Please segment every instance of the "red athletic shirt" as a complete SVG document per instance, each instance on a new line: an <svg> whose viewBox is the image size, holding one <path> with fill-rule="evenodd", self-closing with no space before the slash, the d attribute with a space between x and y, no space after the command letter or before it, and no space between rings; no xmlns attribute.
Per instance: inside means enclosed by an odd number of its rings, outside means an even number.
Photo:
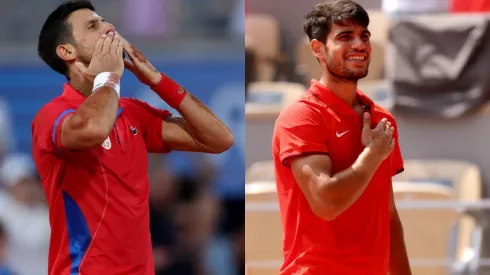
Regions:
<svg viewBox="0 0 490 275"><path fill-rule="evenodd" d="M490 12L490 0L469 0L471 1L465 0L452 0L451 3L450 11L456 13L479 12L483 13Z"/></svg>
<svg viewBox="0 0 490 275"><path fill-rule="evenodd" d="M120 98L117 119L111 134L101 146L83 151L71 151L64 148L61 143L61 125L66 118L73 114L85 98L69 84L65 84L63 94L42 107L32 122L33 157L40 175L49 207L51 234L48 271L49 275L101 274L154 275L154 270L149 223L148 151L164 153L169 151L162 139L162 119L171 113L153 108L147 104L134 99Z"/></svg>
<svg viewBox="0 0 490 275"><path fill-rule="evenodd" d="M296 157L306 154L329 154L332 161L332 174L346 169L352 165L364 148L361 142L361 122L356 112L319 82L313 80L311 88L295 102L283 110L276 121L272 145L278 196L284 235L283 243L284 261L280 275L322 275L326 274L339 275L387 275L390 251L390 220L389 216L390 194L390 181L392 176L403 171L403 162L398 143L391 154L379 167L365 191L355 203L333 221L323 220L314 214L293 175L288 163L291 157ZM356 94L370 114L374 126L383 118L387 118L397 129L392 115L377 105L360 91ZM397 142L397 130L394 135Z"/></svg>

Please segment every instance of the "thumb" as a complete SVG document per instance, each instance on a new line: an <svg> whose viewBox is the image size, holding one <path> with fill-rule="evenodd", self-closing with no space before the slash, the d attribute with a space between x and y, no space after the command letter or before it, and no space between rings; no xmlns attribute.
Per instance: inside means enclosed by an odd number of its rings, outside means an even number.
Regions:
<svg viewBox="0 0 490 275"><path fill-rule="evenodd" d="M124 59L124 67L134 73L134 68L135 70L134 64L132 63L133 62L127 59Z"/></svg>
<svg viewBox="0 0 490 275"><path fill-rule="evenodd" d="M365 112L363 115L363 128L370 129L371 129L371 121L370 116L368 112Z"/></svg>

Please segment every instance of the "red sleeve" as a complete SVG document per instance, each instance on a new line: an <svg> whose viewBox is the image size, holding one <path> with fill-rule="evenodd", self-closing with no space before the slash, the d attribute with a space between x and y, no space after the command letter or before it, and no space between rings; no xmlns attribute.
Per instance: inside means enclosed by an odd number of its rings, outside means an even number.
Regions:
<svg viewBox="0 0 490 275"><path fill-rule="evenodd" d="M131 111L132 115L136 118L140 127L147 149L148 153L168 153L171 149L163 142L162 131L163 119L172 115L169 111L155 108L144 102L136 99L128 99L129 105L133 110Z"/></svg>
<svg viewBox="0 0 490 275"><path fill-rule="evenodd" d="M285 165L289 165L290 158L309 153L328 154L327 141L327 128L321 115L309 106L301 104L296 104L291 106L280 115L276 122L275 130L278 143L279 155L280 159Z"/></svg>
<svg viewBox="0 0 490 275"><path fill-rule="evenodd" d="M34 119L31 129L33 140L33 145L44 151L53 152L64 149L61 142L61 128L64 120L76 111L62 103L50 103L42 108L38 113Z"/></svg>
<svg viewBox="0 0 490 275"><path fill-rule="evenodd" d="M404 166L403 159L401 153L400 146L399 148L398 130L395 119L391 119L391 122L394 127L395 130L393 136L395 140L395 146L390 156L390 163L392 177L404 171Z"/></svg>

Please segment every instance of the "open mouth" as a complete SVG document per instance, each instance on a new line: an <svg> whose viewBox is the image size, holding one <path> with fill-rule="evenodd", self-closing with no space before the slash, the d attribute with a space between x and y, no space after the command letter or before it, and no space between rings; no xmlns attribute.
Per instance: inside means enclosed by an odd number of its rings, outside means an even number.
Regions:
<svg viewBox="0 0 490 275"><path fill-rule="evenodd" d="M365 61L367 60L367 56L363 56L357 55L355 56L348 56L346 59L346 60L351 61Z"/></svg>

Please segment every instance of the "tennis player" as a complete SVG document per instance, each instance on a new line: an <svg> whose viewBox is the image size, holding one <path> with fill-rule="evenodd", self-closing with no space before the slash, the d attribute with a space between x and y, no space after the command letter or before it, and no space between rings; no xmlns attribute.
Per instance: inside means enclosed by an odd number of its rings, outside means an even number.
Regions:
<svg viewBox="0 0 490 275"><path fill-rule="evenodd" d="M50 275L101 274L154 275L154 271L149 223L149 212L148 153L167 153L173 150L212 153L225 152L233 144L233 137L229 130L205 105L166 75L157 71L145 57L116 32L114 26L106 22L98 15L90 2L80 0L64 3L50 14L41 30L38 48L39 55L51 68L68 79L61 94L39 110L32 124L33 156L42 181L50 211L51 236L48 271ZM133 99L121 97L124 93L120 80L125 67L183 116L173 118L168 111L155 109L143 102ZM127 53L129 60L123 60L123 52Z"/></svg>
<svg viewBox="0 0 490 275"><path fill-rule="evenodd" d="M368 14L360 5L350 0L333 0L315 6L306 16L304 31L310 37L312 51L320 63L322 74L319 81L313 80L310 89L296 101L282 111L276 122L272 143L278 196L284 232L283 252L284 261L280 274L285 275L296 274L321 275L325 274L360 275L406 275L411 274L404 242L402 226L393 201L392 176L403 171L403 162L398 143L396 124L393 116L357 89L357 81L367 75L371 52Z"/></svg>

